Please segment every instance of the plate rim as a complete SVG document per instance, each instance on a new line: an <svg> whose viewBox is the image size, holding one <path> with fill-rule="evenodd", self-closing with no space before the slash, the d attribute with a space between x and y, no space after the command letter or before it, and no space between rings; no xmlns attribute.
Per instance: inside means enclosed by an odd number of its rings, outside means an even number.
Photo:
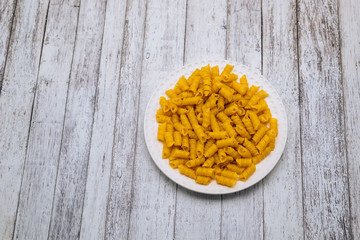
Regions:
<svg viewBox="0 0 360 240"><path fill-rule="evenodd" d="M168 178L178 185L182 187L191 191L203 194L214 195L222 195L235 193L249 188L255 185L266 177L273 170L280 160L284 152L285 148L287 144L288 132L288 124L287 113L285 105L283 102L283 100L277 90L259 70L243 64L238 62L227 59L219 60L214 59L206 61L199 61L191 63L184 65L178 69L177 69L164 76L168 76L161 82L160 82L151 95L147 103L144 116L144 124L143 122L144 132L143 130L146 146L152 160L160 171ZM151 100L155 98L163 87L164 83L173 82L173 77L178 76L182 72L187 69L191 67L194 69L200 66L204 66L208 64L213 65L230 64L240 68L248 70L257 75L275 92L280 101L280 107L281 111L284 115L284 126L283 126L285 134L284 139L284 143L281 147L279 156L273 163L272 165L264 170L263 176L247 185L242 188L231 187L221 186L225 188L224 192L217 192L204 190L194 189L189 186L178 181L173 174L169 173L166 169L162 169L162 166L158 163L150 150L148 137L145 130L147 126L147 122L146 120L148 116L149 107L152 102ZM205 186L193 182L198 186ZM170 169L174 171L179 171L176 169ZM167 159L160 159L166 161ZM187 178L186 175L182 177Z"/></svg>

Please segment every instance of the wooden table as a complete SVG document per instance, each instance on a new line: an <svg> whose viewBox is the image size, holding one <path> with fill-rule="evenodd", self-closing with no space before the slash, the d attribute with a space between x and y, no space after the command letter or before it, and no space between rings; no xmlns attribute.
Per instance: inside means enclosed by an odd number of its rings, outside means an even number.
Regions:
<svg viewBox="0 0 360 240"><path fill-rule="evenodd" d="M360 239L360 16L360 1L275 0L207 0L145 1L96 0L1 0L0 5L0 81L2 85L0 96L0 239L9 239L252 239ZM286 104L289 123L288 141L284 154L273 171L255 186L235 194L220 196L211 196L194 193L176 185L161 173L153 163L145 145L143 131L144 110L151 94L170 72L186 64L211 58L231 59L261 70L278 91Z"/></svg>

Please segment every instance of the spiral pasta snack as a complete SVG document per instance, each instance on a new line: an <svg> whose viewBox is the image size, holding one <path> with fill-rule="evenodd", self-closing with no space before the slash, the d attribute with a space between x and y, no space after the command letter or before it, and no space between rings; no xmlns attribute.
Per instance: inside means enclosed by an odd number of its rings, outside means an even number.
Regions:
<svg viewBox="0 0 360 240"><path fill-rule="evenodd" d="M174 169L178 169L181 174L193 179L198 184L207 185L213 181L228 187L234 187L238 181L246 181L256 170L256 165L274 150L278 131L277 120L273 117L266 101L268 94L258 86L250 85L245 75L239 77L232 72L234 66L228 64L221 72L218 66L212 66L208 65L194 71L188 78L181 76L173 89L169 89L165 93L168 98L161 96L159 100L159 108L156 113L156 120L159 124L158 128L157 139L163 143L162 159L169 159L169 165Z"/></svg>

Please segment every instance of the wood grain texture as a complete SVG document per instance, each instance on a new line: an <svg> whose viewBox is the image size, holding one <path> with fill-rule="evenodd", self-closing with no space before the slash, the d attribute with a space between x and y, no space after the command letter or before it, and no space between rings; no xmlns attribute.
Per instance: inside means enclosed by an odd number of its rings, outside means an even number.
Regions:
<svg viewBox="0 0 360 240"><path fill-rule="evenodd" d="M226 40L227 18L227 2L223 0L219 1L208 1L204 0L198 1L192 0L188 0L187 9L185 47L184 63L187 64L212 59L224 59L226 54Z"/></svg>
<svg viewBox="0 0 360 240"><path fill-rule="evenodd" d="M116 107L115 124L114 140L112 152L112 163L109 192L106 196L108 200L107 216L105 233L106 239L126 239L128 233L130 213L132 178L135 150L136 134L138 112L139 90L141 75L141 67L143 44L146 9L146 4L140 0L135 1L128 1L127 6L123 40L122 45L122 55L118 95L116 99L117 103Z"/></svg>
<svg viewBox="0 0 360 240"><path fill-rule="evenodd" d="M48 1L21 1L19 0L17 4L12 35L9 44L9 48L0 99L0 182L0 235L2 239L8 239L12 238L15 220L20 189L28 137L32 108L38 73L39 61L41 57L42 44L46 19L48 5Z"/></svg>
<svg viewBox="0 0 360 240"><path fill-rule="evenodd" d="M59 165L57 173L56 183L49 235L53 239L71 239L78 238L80 231L81 219L85 188L87 168L90 148L93 118L99 69L105 14L105 1L86 1L81 1L78 27L74 52L64 120L64 126L59 158Z"/></svg>
<svg viewBox="0 0 360 240"><path fill-rule="evenodd" d="M0 8L0 239L266 239L360 239L360 164L358 160L360 141L360 18L360 1L312 0L239 0L165 0L100 0L1 0ZM202 195L186 190L169 180L153 163L145 144L143 124L146 105L155 88L165 80L168 74L185 64L213 58L234 60L261 70L278 91L284 102L288 115L288 139L284 154L275 168L265 179L249 189L231 195L217 196Z"/></svg>
<svg viewBox="0 0 360 240"><path fill-rule="evenodd" d="M262 1L263 25L263 73L274 86L279 93L287 110L288 126L288 136L285 150L277 165L263 181L264 195L264 239L303 239L303 221L301 167L300 128L298 67L297 48L296 1L268 1Z"/></svg>
<svg viewBox="0 0 360 240"><path fill-rule="evenodd" d="M227 13L227 2L222 0L220 1L192 1L188 0L187 10L184 63L187 64L203 60L214 59L224 59L226 54L226 35ZM219 239L221 234L221 196L214 196L204 195L187 190L178 186L177 191L174 239Z"/></svg>
<svg viewBox="0 0 360 240"><path fill-rule="evenodd" d="M7 57L8 50L10 37L12 32L12 25L15 13L16 4L16 0L8 0L6 1L0 1L0 55L0 93L1 95L1 91L5 65Z"/></svg>
<svg viewBox="0 0 360 240"><path fill-rule="evenodd" d="M69 5L67 1L60 4L51 4L49 7L45 37L39 71L37 92L35 98L30 132L24 172L21 189L15 233L15 239L47 239L50 222L52 206L61 140L61 136L63 128L63 118L65 111L65 107L67 92L75 39L78 13L78 8Z"/></svg>
<svg viewBox="0 0 360 240"><path fill-rule="evenodd" d="M352 239L360 239L360 164L359 160L360 152L360 124L359 120L360 114L360 85L359 81L360 77L360 28L359 30L360 22L359 16L360 12L360 2L355 0L350 1L340 1L339 11L340 21L341 43L341 63L343 83L344 99L344 108L346 132L346 144L348 163L348 177L350 192L351 219Z"/></svg>
<svg viewBox="0 0 360 240"><path fill-rule="evenodd" d="M344 132L345 132L343 112L343 94L341 82L338 18L337 2L331 0L322 2L311 0L298 2L298 11L299 33L298 37L299 53L300 101L302 160L303 184L304 226L306 239L349 239L351 235L349 205L349 197L347 175L346 149Z"/></svg>
<svg viewBox="0 0 360 240"><path fill-rule="evenodd" d="M262 67L261 63L262 59L262 46L261 44L262 32L261 26L262 12L261 0L252 1L248 0L235 1L237 0L229 0L228 13L228 31L227 54L228 58L257 69L261 72Z"/></svg>
<svg viewBox="0 0 360 240"><path fill-rule="evenodd" d="M181 0L173 1L169 0L163 1L155 0L157 1L148 1L147 5L146 22L144 40L140 92L138 106L138 116L135 153L122 157L131 159L128 161L134 161L133 186L131 197L131 206L128 239L173 239L174 224L176 185L163 174L159 170L153 162L145 144L144 133L144 115L146 106L150 97L159 84L166 80L166 75L170 72L182 66L184 41L185 15L186 4L185 0ZM135 159L133 160L133 154L135 154Z"/></svg>
<svg viewBox="0 0 360 240"><path fill-rule="evenodd" d="M228 58L232 59L259 70L262 68L261 55L262 44L261 39L261 1L241 0L243 1L230 1L229 7L228 26L228 45L227 50L228 54ZM222 209L222 239L263 239L263 186L262 181L250 188L234 194L223 196Z"/></svg>
<svg viewBox="0 0 360 240"><path fill-rule="evenodd" d="M106 18L105 22L98 85L96 96L94 119L91 142L88 170L81 229L80 238L85 240L92 239L102 239L105 235L105 227L109 189L111 162L112 164L112 148L114 140L114 131L116 116L117 99L118 93L120 73L120 68L123 50L123 44L126 7L126 1L108 0L106 9ZM130 51L125 48L124 51ZM115 229L120 226L114 226ZM119 192L115 194L123 194ZM126 36L128 40L129 35Z"/></svg>

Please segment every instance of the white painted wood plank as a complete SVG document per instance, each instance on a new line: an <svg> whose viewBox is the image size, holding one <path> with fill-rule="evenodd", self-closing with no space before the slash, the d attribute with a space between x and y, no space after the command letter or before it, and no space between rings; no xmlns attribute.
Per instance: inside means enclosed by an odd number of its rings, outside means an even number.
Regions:
<svg viewBox="0 0 360 240"><path fill-rule="evenodd" d="M75 46L66 107L62 140L60 151L59 162L50 228L49 233L49 238L64 239L79 238L82 211L85 189L86 177L91 138L94 108L96 99L95 95L99 71L103 31L105 19L105 1L90 1L83 0L80 7L78 27Z"/></svg>
<svg viewBox="0 0 360 240"><path fill-rule="evenodd" d="M70 73L76 32L78 9L77 7L70 6L68 1L57 4L50 3L45 36L39 71L37 92L35 97L34 106L24 172L21 189L15 233L15 238L20 239L47 239L50 222L53 198L60 147L69 77Z"/></svg>
<svg viewBox="0 0 360 240"><path fill-rule="evenodd" d="M185 27L186 1L182 0L172 1L168 0L164 1L155 0L147 3L146 21L142 64L141 83L139 93L139 100L130 104L134 106L138 105L138 114L137 129L135 146L135 160L132 152L127 153L121 157L127 161L134 161L133 187L131 197L131 213L129 221L129 226L128 239L173 239L174 223L176 185L173 183L163 174L159 170L153 162L145 144L144 135L144 114L147 103L153 92L161 82L166 81L166 74L182 66L183 62L184 32ZM123 124L123 129L127 126Z"/></svg>
<svg viewBox="0 0 360 240"><path fill-rule="evenodd" d="M241 0L243 1L230 1L228 21L228 58L238 61L261 71L262 66L261 59L261 1ZM263 239L263 183L261 181L251 188L232 195L226 195L223 197L222 210L222 234L221 239Z"/></svg>
<svg viewBox="0 0 360 240"><path fill-rule="evenodd" d="M186 28L185 59L184 63L187 64L204 60L213 59L224 59L226 56L226 39L227 17L227 3L225 0L217 1L209 1L203 0L199 1L193 0L188 0L187 7L187 11Z"/></svg>
<svg viewBox="0 0 360 240"><path fill-rule="evenodd" d="M23 1L19 0L17 4L12 35L9 44L9 48L0 99L0 203L0 236L4 239L8 239L12 238L17 208L27 144L32 107L36 85L43 38L48 4L48 0L42 1Z"/></svg>
<svg viewBox="0 0 360 240"><path fill-rule="evenodd" d="M122 46L122 56L120 74L119 86L116 109L114 134L115 134L112 152L112 161L109 192L107 196L108 205L106 213L106 226L105 233L106 239L127 239L129 225L130 205L132 200L131 193L135 146L138 109L139 90L141 75L141 64L143 53L144 28L146 15L146 5L144 1L138 0L136 1L128 1L124 31L124 38Z"/></svg>
<svg viewBox="0 0 360 240"><path fill-rule="evenodd" d="M81 229L80 238L85 240L94 239L102 239L105 235L105 227L110 177L110 171L112 159L112 149L114 138L114 130L116 115L117 97L119 85L120 71L124 32L126 5L126 1L108 0L106 9L106 18L105 22L98 85L96 97L94 120L88 170ZM123 212L124 216L127 213Z"/></svg>
<svg viewBox="0 0 360 240"><path fill-rule="evenodd" d="M261 1L259 0L254 1L248 0L234 1L236 0L229 0L228 13L229 11L228 22L228 32L227 55L228 58L257 69L260 71L262 70L261 59L261 53L262 49L261 42Z"/></svg>
<svg viewBox="0 0 360 240"><path fill-rule="evenodd" d="M344 105L346 133L346 141L348 164L348 171L350 194L352 239L360 239L360 164L359 160L360 152L360 124L359 120L360 114L360 85L359 81L360 77L360 28L359 30L360 20L359 16L360 12L360 2L356 0L352 0L348 1L339 1L340 30L341 34L341 55L342 59L341 64L342 70L344 98L345 106Z"/></svg>
<svg viewBox="0 0 360 240"><path fill-rule="evenodd" d="M343 113L343 94L341 82L338 13L337 1L330 0L322 2L314 0L298 1L299 53L300 101L302 161L303 186L304 224L306 239L349 239L351 234L350 225L349 200L345 137L345 131Z"/></svg>
<svg viewBox="0 0 360 240"><path fill-rule="evenodd" d="M274 86L277 90L282 98L287 111L288 123L288 136L285 150L282 157L275 168L263 181L264 195L264 239L303 239L303 211L302 198L301 163L300 132L298 67L297 50L296 1L282 1L284 0L273 1L267 0L262 2L263 24L263 73Z"/></svg>
<svg viewBox="0 0 360 240"><path fill-rule="evenodd" d="M226 56L226 35L227 13L227 1L193 1L189 0L187 8L185 54L185 64L214 58L217 59L224 59ZM177 189L176 209L175 222L175 239L219 239L221 232L221 197L198 194L187 190L179 186Z"/></svg>
<svg viewBox="0 0 360 240"><path fill-rule="evenodd" d="M15 13L16 4L16 0L8 0L6 1L0 1L0 55L0 95L1 93L1 89L3 78L6 61L8 50L9 42L12 31L12 25Z"/></svg>

